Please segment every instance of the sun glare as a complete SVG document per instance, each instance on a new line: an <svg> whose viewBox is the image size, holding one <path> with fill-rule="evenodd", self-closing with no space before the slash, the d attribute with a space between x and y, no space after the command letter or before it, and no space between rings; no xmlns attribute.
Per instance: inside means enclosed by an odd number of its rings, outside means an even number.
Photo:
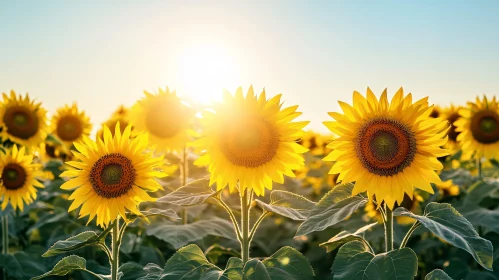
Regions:
<svg viewBox="0 0 499 280"><path fill-rule="evenodd" d="M239 84L239 70L237 66L233 61L226 49L216 44L199 44L186 49L179 55L178 64L179 72L178 70L179 80L183 88L184 94L198 102L206 104L214 100L220 100L222 95L222 89L231 87Z"/></svg>

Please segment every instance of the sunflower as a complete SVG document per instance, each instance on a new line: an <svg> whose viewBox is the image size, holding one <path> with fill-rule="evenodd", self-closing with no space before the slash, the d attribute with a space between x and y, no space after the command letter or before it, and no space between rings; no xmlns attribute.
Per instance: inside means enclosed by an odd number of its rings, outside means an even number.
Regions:
<svg viewBox="0 0 499 280"><path fill-rule="evenodd" d="M357 92L353 93L353 107L343 102L339 103L345 114L333 112L328 114L337 121L328 121L323 123L338 136L328 145L333 151L323 159L327 161L335 161L330 171L331 174L340 174L338 180L345 182L357 181L352 194L356 194L367 191L370 198L375 195L379 203L384 202L391 210L396 202L402 202L404 198L404 193L412 196L415 187L428 192L434 193L430 183L441 183L440 179L435 171L444 168L437 158L449 153L440 147L445 144L448 127L448 123L440 118L428 118L433 108L428 106L427 97L413 103L411 93L404 97L403 88L399 89L389 103L386 90L382 94L379 101L368 87L366 98Z"/></svg>
<svg viewBox="0 0 499 280"><path fill-rule="evenodd" d="M459 186L455 185L452 180L448 180L438 184L436 184L437 189L438 187L439 193L443 196L455 196L459 195L460 191L460 190Z"/></svg>
<svg viewBox="0 0 499 280"><path fill-rule="evenodd" d="M35 178L42 176L41 165L33 163L33 156L25 153L25 147L18 148L16 144L5 154L1 154L0 159L0 198L4 197L1 206L3 211L6 208L9 202L15 210L18 208L22 211L24 210L24 203L30 204L37 198L37 192L36 188L43 188L43 185Z"/></svg>
<svg viewBox="0 0 499 280"><path fill-rule="evenodd" d="M71 211L81 206L80 213L80 218L89 215L89 223L97 216L97 224L106 227L119 216L126 220L126 210L141 216L138 206L139 202L156 200L145 191L153 192L162 188L158 182L153 179L157 177L164 177L164 173L154 170L162 166L163 157L154 158L150 153L143 153L148 144L147 134L139 134L135 139L130 139L131 127L127 127L122 134L118 123L115 128L114 138L107 127L104 128L104 139L97 139L97 143L84 135L82 142L76 142L75 146L78 151L73 154L79 161L65 162L74 169L63 172L60 177L73 177L60 187L66 190L75 190L68 199L73 201L68 211Z"/></svg>
<svg viewBox="0 0 499 280"><path fill-rule="evenodd" d="M429 117L433 118L437 118L441 117L441 116L443 112L442 108L440 106L436 105L434 105L432 110L429 116Z"/></svg>
<svg viewBox="0 0 499 280"><path fill-rule="evenodd" d="M124 117L114 116L116 117L112 117L103 123L101 129L96 133L97 137L103 139L104 127L113 128L119 123L120 123L121 131L122 135L124 133L124 129L129 126L129 121ZM111 130L111 135L114 136L114 130ZM135 133L133 129L133 127L131 127L132 130L131 135Z"/></svg>
<svg viewBox="0 0 499 280"><path fill-rule="evenodd" d="M130 114L130 112L129 108L125 107L124 105L120 105L112 114L111 118L117 117L121 117L128 118Z"/></svg>
<svg viewBox="0 0 499 280"><path fill-rule="evenodd" d="M75 102L70 106L66 105L58 109L56 113L52 118L51 126L51 130L54 135L63 142L68 149L74 144L72 143L82 140L83 136L87 136L91 133L92 125L89 119L84 112L79 110Z"/></svg>
<svg viewBox="0 0 499 280"><path fill-rule="evenodd" d="M473 155L477 158L481 158L484 157L488 159L493 158L497 158L499 155L499 107L495 97L490 100L489 101L485 95L481 100L478 96L476 99L476 103L470 102L467 103L467 107L459 110L460 118L453 124L457 127L455 131L461 133L457 136L457 140L460 144L463 151L463 159L470 159Z"/></svg>
<svg viewBox="0 0 499 280"><path fill-rule="evenodd" d="M303 136L298 142L300 144L306 148L309 149L309 153L313 155L324 155L327 142L324 136L318 133L311 131L306 131Z"/></svg>
<svg viewBox="0 0 499 280"><path fill-rule="evenodd" d="M448 140L445 146L445 148L449 149L450 151L455 152L459 150L459 146L457 142L457 137L460 133L456 131L456 126L453 124L460 118L459 113L458 111L462 108L458 106L455 106L451 104L451 105L443 110L442 109L441 117L448 121L451 127L450 128L448 132Z"/></svg>
<svg viewBox="0 0 499 280"><path fill-rule="evenodd" d="M179 98L174 91L170 92L167 86L165 91L159 88L159 93L154 95L144 90L145 95L145 99L140 100L132 107L131 118L131 123L137 131L149 132L150 144L155 146L156 150L166 152L183 150L189 139L190 130L189 126L191 119L195 112Z"/></svg>
<svg viewBox="0 0 499 280"><path fill-rule="evenodd" d="M413 213L417 215L422 215L422 210L421 203L425 200L416 192L414 192L412 199L409 195L405 194L402 202L399 206L397 202L395 207L403 207L407 209ZM383 223L383 218L381 214L378 210L378 208L374 202L375 198L367 203L364 209L368 218L375 220L379 223ZM397 216L396 220L398 224L405 225L413 224L416 221L412 218L404 216Z"/></svg>
<svg viewBox="0 0 499 280"><path fill-rule="evenodd" d="M64 161L71 160L72 158L72 153L66 148L56 144L48 142L47 142L40 144L40 148L38 151L38 156L41 158L42 162L48 162L52 160L60 160Z"/></svg>
<svg viewBox="0 0 499 280"><path fill-rule="evenodd" d="M45 139L47 135L46 115L46 111L41 107L41 103L36 103L30 99L28 93L23 97L17 94L12 90L10 93L10 97L5 93L3 93L3 101L0 105L0 137L3 141L8 140L19 145L25 146L29 149L38 147Z"/></svg>
<svg viewBox="0 0 499 280"><path fill-rule="evenodd" d="M236 190L236 186L239 181L239 189L242 193L247 189L253 189L257 195L264 195L265 188L272 189L272 182L284 183L283 174L294 178L293 169L297 169L304 165L304 158L298 154L308 151L304 147L296 143L295 139L300 139L303 129L309 122L291 122L302 113L296 111L298 105L282 109L281 94L267 100L264 90L259 96L255 95L251 86L245 98L241 87L237 89L235 96L224 90L223 103L214 105L214 111L204 111L202 120L204 127L202 138L196 140L195 144L206 152L196 160L195 165L208 165L211 174L210 185L216 182L219 190L228 185L231 191Z"/></svg>

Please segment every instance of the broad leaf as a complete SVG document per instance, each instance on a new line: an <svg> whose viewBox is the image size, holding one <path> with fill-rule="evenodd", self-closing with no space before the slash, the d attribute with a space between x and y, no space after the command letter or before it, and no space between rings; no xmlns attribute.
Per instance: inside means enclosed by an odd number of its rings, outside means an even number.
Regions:
<svg viewBox="0 0 499 280"><path fill-rule="evenodd" d="M193 241L201 239L209 235L219 236L231 239L236 239L234 228L232 223L226 220L217 217L210 219L197 221L193 223L183 225L179 224L165 223L155 223L148 226L146 230L147 235L154 236L171 244L176 248L179 248Z"/></svg>
<svg viewBox="0 0 499 280"><path fill-rule="evenodd" d="M472 224L449 204L443 203L430 203L425 207L424 216L416 215L404 208L397 208L394 212L394 216L407 216L417 220L433 233L437 236L457 247L468 251L481 266L492 271L493 255L493 248L491 242L479 236Z"/></svg>
<svg viewBox="0 0 499 280"><path fill-rule="evenodd" d="M361 242L365 242L368 243L360 235L374 226L378 224L379 223L374 223L367 225L359 229L355 232L354 233L350 233L346 231L343 231L339 233L330 239L326 242L320 244L319 246L326 248L326 252L330 252L334 250L343 244L356 240Z"/></svg>
<svg viewBox="0 0 499 280"><path fill-rule="evenodd" d="M227 279L228 280L239 280L243 279L243 264L241 259L235 257L231 257L228 261L225 269L220 279L223 280Z"/></svg>
<svg viewBox="0 0 499 280"><path fill-rule="evenodd" d="M352 241L342 246L338 252L332 267L333 280L338 280L342 279L349 280L362 280L366 279L373 280L411 280L416 276L417 270L417 255L409 248L405 248L398 250L394 250L386 253L375 255L368 251L364 243L357 241Z"/></svg>
<svg viewBox="0 0 499 280"><path fill-rule="evenodd" d="M367 199L361 196L352 196L353 184L349 183L347 184L342 184L338 185L324 196L312 209L308 217L300 226L295 236L305 235L317 231L321 231L344 220L360 207L364 205L367 201Z"/></svg>
<svg viewBox="0 0 499 280"><path fill-rule="evenodd" d="M293 248L288 246L284 246L271 256L263 260L263 264L266 268L269 275L272 280L276 280L280 279L285 280L305 280L314 278L314 272L308 261L306 257L301 254L300 252ZM253 279L261 280L257 278Z"/></svg>
<svg viewBox="0 0 499 280"><path fill-rule="evenodd" d="M439 269L436 269L426 275L425 280L452 280L445 272Z"/></svg>
<svg viewBox="0 0 499 280"><path fill-rule="evenodd" d="M99 242L99 237L95 232L91 231L86 231L74 236L73 236L65 240L58 241L47 250L42 256L47 257L53 256L75 250L79 249L86 246L95 244Z"/></svg>
<svg viewBox="0 0 499 280"><path fill-rule="evenodd" d="M276 213L280 215L291 219L300 221L305 220L310 213L311 209L315 206L315 203L309 200L304 197L287 191L276 190L271 192L270 198L271 202L268 204L259 200L256 200L256 203L263 209L270 212Z"/></svg>
<svg viewBox="0 0 499 280"><path fill-rule="evenodd" d="M485 198L490 197L499 190L499 183L491 180L486 180L482 181L479 181L468 188L467 194L461 206L457 207L457 210L476 227L482 227L484 230L484 234L490 231L499 232L499 207L492 209L488 209L480 206L480 204Z"/></svg>
<svg viewBox="0 0 499 280"><path fill-rule="evenodd" d="M264 264L259 260L257 259L253 259L248 261L244 267L243 271L244 279L247 280L270 280L272 279Z"/></svg>
<svg viewBox="0 0 499 280"><path fill-rule="evenodd" d="M146 275L142 265L139 264L134 262L129 262L124 264L119 267L119 272L123 275L118 279L123 280L135 280L141 277Z"/></svg>
<svg viewBox="0 0 499 280"><path fill-rule="evenodd" d="M21 265L15 257L14 255L10 254L0 254L0 270L5 269L8 275L17 278L21 278L23 275L23 270Z"/></svg>
<svg viewBox="0 0 499 280"><path fill-rule="evenodd" d="M211 197L212 197L218 194L218 192L213 191L209 184L209 179L200 179L189 183L162 197L157 200L157 202L166 203L182 206L189 206L201 204Z"/></svg>
<svg viewBox="0 0 499 280"><path fill-rule="evenodd" d="M56 264L52 270L44 274L37 277L32 278L31 280L35 280L40 279L51 276L64 276L75 270L81 270L86 271L86 261L84 258L74 255L69 256L64 258Z"/></svg>
<svg viewBox="0 0 499 280"><path fill-rule="evenodd" d="M146 211L141 211L142 216L140 217L145 217L160 216L174 220L179 220L180 218L176 212L174 210L170 209L163 209L153 208ZM133 220L139 217L138 215L131 213L126 213L127 217L129 220Z"/></svg>
<svg viewBox="0 0 499 280"><path fill-rule="evenodd" d="M167 280L190 279L214 279L218 280L222 274L222 271L216 266L208 262L208 261L201 250L197 245L192 244L178 250L167 262L164 269L160 270L153 265L149 265L144 269L149 273L145 276L138 279L143 280Z"/></svg>

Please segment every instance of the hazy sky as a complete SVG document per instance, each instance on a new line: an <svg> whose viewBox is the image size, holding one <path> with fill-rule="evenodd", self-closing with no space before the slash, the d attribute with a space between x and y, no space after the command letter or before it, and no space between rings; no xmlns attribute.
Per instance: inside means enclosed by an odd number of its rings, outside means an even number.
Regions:
<svg viewBox="0 0 499 280"><path fill-rule="evenodd" d="M328 119L326 111L339 111L338 99L350 102L352 90L364 91L368 85L378 94L387 86L391 96L401 85L417 97L430 96L430 101L444 105L451 103L461 104L479 94L497 95L499 88L499 1L275 1L53 1L14 1L0 0L0 92L6 92L12 89L22 93L29 92L50 111L75 100L90 116L93 123L101 123L120 104L131 105L143 95L143 90L155 91L159 87L170 86L180 94L206 102L221 95L221 89L226 88L232 92L241 84L245 89L252 83L257 91L265 87L268 95L282 93L287 105L299 104L305 118L313 121L307 128L324 131L321 121Z"/></svg>

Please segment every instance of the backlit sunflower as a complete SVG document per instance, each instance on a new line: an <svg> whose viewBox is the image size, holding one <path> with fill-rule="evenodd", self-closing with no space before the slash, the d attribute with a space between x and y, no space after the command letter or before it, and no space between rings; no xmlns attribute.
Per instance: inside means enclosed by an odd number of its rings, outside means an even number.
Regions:
<svg viewBox="0 0 499 280"><path fill-rule="evenodd" d="M70 106L66 105L58 109L56 113L52 118L51 127L51 132L55 135L69 148L73 145L73 142L80 141L83 139L83 136L87 136L91 133L92 125L89 119L84 112L79 110L75 102Z"/></svg>
<svg viewBox="0 0 499 280"><path fill-rule="evenodd" d="M130 139L131 127L127 127L122 134L118 124L113 138L108 128L104 127L104 139L98 139L96 143L84 135L83 142L76 142L75 146L78 151L74 153L78 161L70 161L65 163L75 168L61 173L61 177L73 177L60 187L66 190L75 190L68 199L73 201L68 211L71 211L81 206L80 213L80 218L89 215L89 223L97 216L97 224L106 227L119 216L126 220L126 214L127 210L137 215L141 215L137 205L144 201L155 201L146 191L154 192L162 188L154 178L164 177L164 173L156 170L162 166L163 157L154 158L150 153L143 152L148 146L147 134L139 134L135 139Z"/></svg>
<svg viewBox="0 0 499 280"><path fill-rule="evenodd" d="M128 108L123 105L121 105L113 112L111 117L121 117L128 118L130 114L130 112L129 108Z"/></svg>
<svg viewBox="0 0 499 280"><path fill-rule="evenodd" d="M318 133L311 131L306 131L302 137L298 142L301 145L308 149L309 149L309 153L313 155L324 155L327 143L326 138L322 135Z"/></svg>
<svg viewBox="0 0 499 280"><path fill-rule="evenodd" d="M97 132L96 136L102 139L103 137L104 127L112 128L116 127L117 123L120 123L121 131L122 135L124 133L124 129L130 125L128 120L124 117L120 117L116 116L107 120L103 123L101 129ZM114 135L114 130L111 130L111 133L113 137ZM133 127L132 128L132 134L134 134Z"/></svg>
<svg viewBox="0 0 499 280"><path fill-rule="evenodd" d="M245 98L241 87L237 89L235 96L224 90L223 103L214 104L214 111L205 111L201 120L204 126L203 136L194 144L206 152L194 163L198 165L208 165L211 174L210 185L217 182L217 189L222 189L228 185L231 191L235 190L238 182L241 193L247 189L253 189L257 195L264 195L265 188L272 189L272 182L284 183L283 174L294 178L293 170L301 167L305 159L298 153L303 153L308 150L295 142L301 137L302 130L309 122L291 122L302 113L296 111L298 105L282 109L281 94L267 100L264 90L259 96L255 95L251 86Z"/></svg>
<svg viewBox="0 0 499 280"><path fill-rule="evenodd" d="M131 123L137 131L143 131L149 133L150 144L154 146L157 151L162 151L166 152L183 150L186 144L189 140L189 135L190 131L189 126L191 119L195 112L179 98L174 91L170 92L168 86L164 92L161 88L158 94L154 94L144 91L146 97L140 100L132 107L131 118Z"/></svg>
<svg viewBox="0 0 499 280"><path fill-rule="evenodd" d="M441 117L449 122L450 126L451 126L448 132L448 140L446 144L445 143L445 148L449 149L450 151L455 152L459 150L459 146L457 142L457 137L460 133L456 131L456 125L455 127L454 122L458 120L460 116L458 111L462 108L460 107L452 105L451 105L443 110L442 109Z"/></svg>
<svg viewBox="0 0 499 280"><path fill-rule="evenodd" d="M488 159L493 158L498 158L499 154L499 107L495 97L490 100L489 101L485 95L481 100L478 96L476 99L476 103L470 102L467 103L468 106L459 110L460 118L453 124L457 127L455 131L461 133L457 136L457 140L460 144L463 151L463 159L469 159L473 154L476 158L480 158L484 157Z"/></svg>
<svg viewBox="0 0 499 280"><path fill-rule="evenodd" d="M1 206L3 211L9 203L9 202L14 209L24 210L24 204L30 204L37 198L37 192L36 188L43 188L43 185L35 178L42 176L41 165L33 163L33 156L25 153L25 147L17 148L16 144L5 154L0 153L0 198L4 197Z"/></svg>
<svg viewBox="0 0 499 280"><path fill-rule="evenodd" d="M8 140L19 145L34 149L40 145L45 139L47 135L46 112L41 106L41 103L36 103L30 99L28 93L23 97L17 94L12 90L9 97L7 94L3 93L3 102L0 103L0 138L4 141Z"/></svg>
<svg viewBox="0 0 499 280"><path fill-rule="evenodd" d="M369 197L375 195L379 203L384 202L391 210L396 202L402 203L405 193L412 196L415 187L428 192L434 193L430 183L441 183L440 179L435 171L444 168L437 158L449 153L440 147L445 144L448 125L446 121L439 118L428 118L433 108L428 106L427 97L413 103L411 93L405 96L401 87L389 103L386 90L382 94L379 101L368 87L366 98L356 91L353 95L353 107L343 102L339 103L345 114L333 112L328 114L337 121L328 121L323 123L338 136L327 146L333 150L324 160L329 161L335 161L330 171L331 174L340 174L338 179L344 182L356 182L352 194L356 194L367 191Z"/></svg>

